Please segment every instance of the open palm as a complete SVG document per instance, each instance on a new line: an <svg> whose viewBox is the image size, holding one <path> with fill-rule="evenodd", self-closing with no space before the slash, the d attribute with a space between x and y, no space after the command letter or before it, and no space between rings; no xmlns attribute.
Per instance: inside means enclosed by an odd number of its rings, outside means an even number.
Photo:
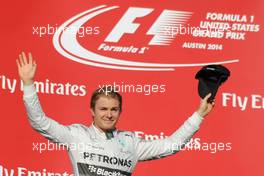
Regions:
<svg viewBox="0 0 264 176"><path fill-rule="evenodd" d="M17 65L18 67L18 71L20 78L23 82L24 84L28 85L33 83L34 82L34 78L36 71L36 66L37 68L36 61L33 61L33 59L31 53L29 53L28 58L28 60L24 52L23 52L19 55L19 59L16 60Z"/></svg>

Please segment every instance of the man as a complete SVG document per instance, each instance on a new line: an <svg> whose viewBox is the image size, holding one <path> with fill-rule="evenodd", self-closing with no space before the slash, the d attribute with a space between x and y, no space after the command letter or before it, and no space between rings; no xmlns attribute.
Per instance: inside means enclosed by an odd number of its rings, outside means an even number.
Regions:
<svg viewBox="0 0 264 176"><path fill-rule="evenodd" d="M89 127L79 124L75 124L68 126L62 125L48 117L43 112L34 87L34 77L37 66L36 61L34 61L30 52L28 58L28 60L24 52L21 53L17 62L19 75L24 84L24 94L23 98L27 111L30 122L33 128L39 132L45 137L57 143L61 143L67 146L74 144L84 144L85 147L75 149L67 147L74 171L75 176L97 176L101 175L118 176L130 176L138 161L142 161L161 158L176 153L188 142L198 129L203 119L213 108L215 102L207 103L210 93L202 100L198 109L180 128L169 137L165 139L150 141L146 141L135 137L134 133L126 131L120 131L116 129L116 125L120 116L122 109L122 98L119 93L107 89L101 90L96 90L92 95L90 107L91 113L93 117L93 124Z"/></svg>

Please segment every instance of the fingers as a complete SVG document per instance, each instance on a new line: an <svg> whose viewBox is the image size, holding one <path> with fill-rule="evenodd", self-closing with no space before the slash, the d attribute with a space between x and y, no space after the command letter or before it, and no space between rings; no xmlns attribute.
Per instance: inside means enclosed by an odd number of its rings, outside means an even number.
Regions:
<svg viewBox="0 0 264 176"><path fill-rule="evenodd" d="M20 55L19 53L19 59L16 60L17 65L19 68L25 66L23 65L29 64L35 66L36 66L36 61L33 61L33 58L31 52L29 52L28 57L29 58L28 61L26 55L23 51Z"/></svg>
<svg viewBox="0 0 264 176"><path fill-rule="evenodd" d="M22 52L22 60L25 66L27 64L27 60L26 56L24 52Z"/></svg>
<svg viewBox="0 0 264 176"><path fill-rule="evenodd" d="M208 115L208 113L210 113L215 105L215 99L211 100L213 101L208 102L209 99L212 95L212 93L210 93L206 95L201 101L200 106L197 112L201 115L200 116L204 117Z"/></svg>
<svg viewBox="0 0 264 176"><path fill-rule="evenodd" d="M21 66L19 62L19 59L16 59L16 63L18 68L22 67Z"/></svg>
<svg viewBox="0 0 264 176"><path fill-rule="evenodd" d="M35 59L33 62L33 67L34 71L37 69L37 65Z"/></svg>
<svg viewBox="0 0 264 176"><path fill-rule="evenodd" d="M204 97L204 100L208 100L211 96L213 94L210 93L208 94Z"/></svg>
<svg viewBox="0 0 264 176"><path fill-rule="evenodd" d="M210 93L206 95L202 101L206 103L208 103L214 105L215 103L215 99L209 100L209 99L212 95L212 93Z"/></svg>
<svg viewBox="0 0 264 176"><path fill-rule="evenodd" d="M211 103L212 107L216 106L215 105L215 101L214 99Z"/></svg>
<svg viewBox="0 0 264 176"><path fill-rule="evenodd" d="M33 62L33 58L31 52L29 52L29 64L33 65L32 64Z"/></svg>
<svg viewBox="0 0 264 176"><path fill-rule="evenodd" d="M35 66L37 66L35 59L33 62L33 66L37 67Z"/></svg>
<svg viewBox="0 0 264 176"><path fill-rule="evenodd" d="M19 54L19 64L21 68L24 64L23 61L22 56L23 55Z"/></svg>

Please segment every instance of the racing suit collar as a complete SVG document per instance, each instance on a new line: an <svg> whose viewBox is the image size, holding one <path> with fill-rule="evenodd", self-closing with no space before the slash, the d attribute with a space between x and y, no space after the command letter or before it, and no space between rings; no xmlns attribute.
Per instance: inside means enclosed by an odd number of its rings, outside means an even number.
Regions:
<svg viewBox="0 0 264 176"><path fill-rule="evenodd" d="M105 132L101 132L94 124L94 123L93 121L92 125L91 125L94 130L96 135L101 137L102 139L107 140L108 139L106 133ZM113 136L114 138L117 134L117 129L115 129L112 131Z"/></svg>

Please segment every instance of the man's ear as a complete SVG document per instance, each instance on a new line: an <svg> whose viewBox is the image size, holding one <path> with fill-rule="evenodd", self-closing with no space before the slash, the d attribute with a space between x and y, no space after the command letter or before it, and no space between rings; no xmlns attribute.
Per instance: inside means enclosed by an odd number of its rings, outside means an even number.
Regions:
<svg viewBox="0 0 264 176"><path fill-rule="evenodd" d="M93 117L95 116L95 113L93 109L91 108L90 107L90 111Z"/></svg>

